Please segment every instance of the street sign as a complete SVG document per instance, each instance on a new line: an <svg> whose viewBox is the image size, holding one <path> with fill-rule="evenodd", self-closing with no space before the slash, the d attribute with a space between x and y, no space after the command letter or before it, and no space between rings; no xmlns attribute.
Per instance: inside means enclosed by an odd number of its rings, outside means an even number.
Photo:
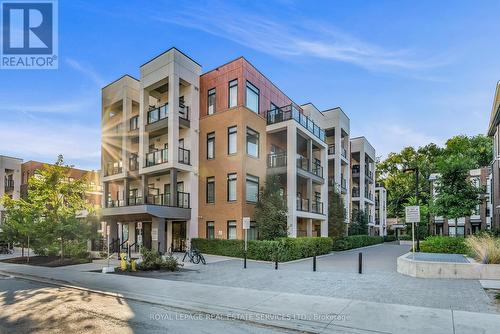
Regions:
<svg viewBox="0 0 500 334"><path fill-rule="evenodd" d="M111 226L109 225L107 225L106 229L107 233L105 233L109 236L111 231L109 230L111 230Z"/></svg>
<svg viewBox="0 0 500 334"><path fill-rule="evenodd" d="M138 235L137 238L137 243L140 245L142 245L142 235Z"/></svg>
<svg viewBox="0 0 500 334"><path fill-rule="evenodd" d="M152 241L158 241L158 228L152 228L151 234L152 236Z"/></svg>
<svg viewBox="0 0 500 334"><path fill-rule="evenodd" d="M250 217L243 217L243 229L246 230L250 229Z"/></svg>
<svg viewBox="0 0 500 334"><path fill-rule="evenodd" d="M420 222L420 207L418 206L409 206L405 207L405 219L407 223L416 223Z"/></svg>
<svg viewBox="0 0 500 334"><path fill-rule="evenodd" d="M137 229L142 229L142 222L137 222Z"/></svg>

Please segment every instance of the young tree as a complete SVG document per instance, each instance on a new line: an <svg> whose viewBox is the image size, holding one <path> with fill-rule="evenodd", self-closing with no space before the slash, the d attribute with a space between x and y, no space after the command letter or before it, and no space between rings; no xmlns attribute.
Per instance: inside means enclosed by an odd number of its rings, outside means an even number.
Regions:
<svg viewBox="0 0 500 334"><path fill-rule="evenodd" d="M286 201L281 192L279 176L275 175L271 175L266 178L265 187L261 188L259 198L255 208L255 217L260 238L264 240L273 240L280 237L287 237L287 210Z"/></svg>
<svg viewBox="0 0 500 334"><path fill-rule="evenodd" d="M346 211L345 206L341 195L335 190L329 192L328 225L328 233L329 237L333 238L340 237L344 236L346 231L346 223L345 225Z"/></svg>
<svg viewBox="0 0 500 334"><path fill-rule="evenodd" d="M367 235L368 233L368 224L369 218L367 213L366 213L362 210L357 210L353 212L353 214L350 226L348 231L349 235Z"/></svg>
<svg viewBox="0 0 500 334"><path fill-rule="evenodd" d="M484 189L478 188L471 183L468 177L470 168L473 164L468 157L461 154L459 154L441 158L437 165L440 175L436 187L437 194L431 206L431 211L434 215L456 220L457 218L470 216L475 208L481 201L480 194L484 193Z"/></svg>

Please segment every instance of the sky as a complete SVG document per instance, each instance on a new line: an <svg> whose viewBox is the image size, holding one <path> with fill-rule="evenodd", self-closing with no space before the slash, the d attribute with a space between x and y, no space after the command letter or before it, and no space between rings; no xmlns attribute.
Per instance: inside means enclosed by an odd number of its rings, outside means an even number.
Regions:
<svg viewBox="0 0 500 334"><path fill-rule="evenodd" d="M321 110L340 106L351 120L351 137L365 136L375 148L378 156L383 157L406 146L419 146L432 142L441 145L451 136L459 134L474 135L486 132L496 83L500 78L500 36L500 1L355 1L297 1L289 0L267 1L125 1L121 0L93 1L59 0L59 68L55 70L0 70L0 154L20 157L26 160L55 161L58 154L64 154L66 162L81 168L98 169L100 165L101 88L126 73L139 78L140 65L174 45L203 66L205 72L240 56L245 57L298 104L312 102Z"/></svg>

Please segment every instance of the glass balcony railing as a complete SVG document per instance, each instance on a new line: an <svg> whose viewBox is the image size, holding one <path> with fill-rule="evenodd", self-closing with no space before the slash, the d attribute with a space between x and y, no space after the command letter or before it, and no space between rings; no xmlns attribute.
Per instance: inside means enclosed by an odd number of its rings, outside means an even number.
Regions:
<svg viewBox="0 0 500 334"><path fill-rule="evenodd" d="M152 108L148 111L147 116L147 123L150 124L157 122L168 117L168 103L165 104L156 108Z"/></svg>
<svg viewBox="0 0 500 334"><path fill-rule="evenodd" d="M296 203L298 212L299 211L304 211L308 212L309 210L309 199L306 199L299 197L296 198L297 203Z"/></svg>
<svg viewBox="0 0 500 334"><path fill-rule="evenodd" d="M360 191L359 187L353 187L352 190L352 197L360 197Z"/></svg>
<svg viewBox="0 0 500 334"><path fill-rule="evenodd" d="M269 125L278 123L286 121L293 119L305 128L311 133L319 139L325 143L325 132L308 117L302 113L300 111L295 105L291 104L286 106L279 108L272 109L267 111L267 124Z"/></svg>
<svg viewBox="0 0 500 334"><path fill-rule="evenodd" d="M178 161L181 163L185 164L190 165L190 150L189 150L182 148L178 148Z"/></svg>
<svg viewBox="0 0 500 334"><path fill-rule="evenodd" d="M322 202L318 200L313 200L311 204L311 212L321 214L325 213L323 211L323 202Z"/></svg>
<svg viewBox="0 0 500 334"><path fill-rule="evenodd" d="M130 155L129 160L129 171L136 171L139 169L138 156L136 153L134 153Z"/></svg>
<svg viewBox="0 0 500 334"><path fill-rule="evenodd" d="M123 172L123 168L121 162L120 163L119 161L117 166L115 163L108 165L105 169L105 176L110 176L122 173Z"/></svg>
<svg viewBox="0 0 500 334"><path fill-rule="evenodd" d="M148 167L168 162L168 148L164 148L164 149L154 151L146 154L146 167Z"/></svg>
<svg viewBox="0 0 500 334"><path fill-rule="evenodd" d="M313 163L312 169L312 173L319 177L323 178L323 167L318 163Z"/></svg>
<svg viewBox="0 0 500 334"><path fill-rule="evenodd" d="M309 171L309 159L306 158L300 155L297 155L297 167L305 171Z"/></svg>
<svg viewBox="0 0 500 334"><path fill-rule="evenodd" d="M287 165L287 153L285 152L283 153L278 153L268 154L267 159L267 164L268 168L270 168L283 167Z"/></svg>

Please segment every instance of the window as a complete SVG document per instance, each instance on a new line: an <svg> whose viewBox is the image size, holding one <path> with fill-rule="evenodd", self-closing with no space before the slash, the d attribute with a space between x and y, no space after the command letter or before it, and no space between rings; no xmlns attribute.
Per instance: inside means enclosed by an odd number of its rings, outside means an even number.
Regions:
<svg viewBox="0 0 500 334"><path fill-rule="evenodd" d="M236 201L236 190L237 174L235 173L231 173L233 174L228 174L227 181L227 200L230 201Z"/></svg>
<svg viewBox="0 0 500 334"><path fill-rule="evenodd" d="M208 98L207 102L208 106L208 115L212 115L215 111L216 92L215 88L208 90Z"/></svg>
<svg viewBox="0 0 500 334"><path fill-rule="evenodd" d="M258 238L258 233L256 225L257 224L253 221L251 221L250 224L250 228L247 233L248 233L247 238L248 236L248 240L257 240Z"/></svg>
<svg viewBox="0 0 500 334"><path fill-rule="evenodd" d="M215 157L215 134L216 133L212 132L208 134L207 135L207 159L214 159Z"/></svg>
<svg viewBox="0 0 500 334"><path fill-rule="evenodd" d="M237 95L238 85L238 81L237 79L229 82L229 99L228 104L229 102L229 108L234 107L237 105Z"/></svg>
<svg viewBox="0 0 500 334"><path fill-rule="evenodd" d="M137 116L130 118L130 129L131 131L134 130L138 129L138 116Z"/></svg>
<svg viewBox="0 0 500 334"><path fill-rule="evenodd" d="M259 155L259 133L249 128L247 128L246 144L247 154L254 157L258 157Z"/></svg>
<svg viewBox="0 0 500 334"><path fill-rule="evenodd" d="M247 174L246 179L246 201L249 202L256 203L258 199L259 179L258 177Z"/></svg>
<svg viewBox="0 0 500 334"><path fill-rule="evenodd" d="M215 237L215 233L214 222L212 221L208 221L206 224L206 238L209 239L214 239Z"/></svg>
<svg viewBox="0 0 500 334"><path fill-rule="evenodd" d="M207 177L206 190L206 203L214 203L215 201L215 177Z"/></svg>
<svg viewBox="0 0 500 334"><path fill-rule="evenodd" d="M236 226L236 221L228 221L227 226L227 239L237 239Z"/></svg>
<svg viewBox="0 0 500 334"><path fill-rule="evenodd" d="M235 154L237 151L237 127L236 126L228 128L228 154Z"/></svg>
<svg viewBox="0 0 500 334"><path fill-rule="evenodd" d="M259 89L247 81L246 86L246 107L255 112L255 113L259 113Z"/></svg>

